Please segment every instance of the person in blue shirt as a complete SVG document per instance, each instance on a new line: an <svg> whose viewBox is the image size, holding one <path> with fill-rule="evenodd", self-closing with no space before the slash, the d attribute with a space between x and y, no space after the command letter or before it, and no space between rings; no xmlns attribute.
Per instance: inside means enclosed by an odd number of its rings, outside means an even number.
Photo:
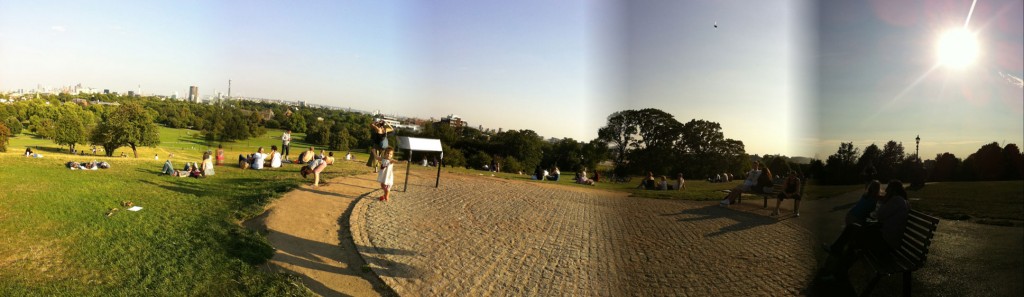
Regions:
<svg viewBox="0 0 1024 297"><path fill-rule="evenodd" d="M875 209L879 198L880 190L880 182L875 179L868 183L867 191L847 213L845 220L845 225L843 231L833 244L824 246L825 250L830 253L841 253L849 241L850 236L854 229L850 225L857 224L861 224L865 223Z"/></svg>

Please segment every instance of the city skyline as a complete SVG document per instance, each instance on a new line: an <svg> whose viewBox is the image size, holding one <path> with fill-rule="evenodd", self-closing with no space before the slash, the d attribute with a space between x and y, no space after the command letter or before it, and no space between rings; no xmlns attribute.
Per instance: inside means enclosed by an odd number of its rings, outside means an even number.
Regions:
<svg viewBox="0 0 1024 297"><path fill-rule="evenodd" d="M964 158L986 142L1023 144L1020 88L1006 82L1024 76L1019 56L1024 39L1019 29L1021 1L978 2L972 23L983 49L977 63L957 71L932 66L937 32L956 23L963 24L972 1L939 1L920 4L779 2L703 1L573 1L430 1L347 1L245 4L230 2L153 2L128 5L115 1L89 4L59 1L45 5L0 0L0 90L76 83L113 90L184 96L192 84L199 87L200 98L227 92L230 79L233 96L305 101L312 104L389 112L423 119L460 114L475 126L533 130L545 136L590 141L612 112L628 109L657 108L674 115L679 122L700 119L721 123L726 138L743 140L748 153L828 158L845 141L861 148L895 139L911 152L915 135L922 135L921 156L926 159L947 151ZM95 18L108 13L118 18Z"/></svg>

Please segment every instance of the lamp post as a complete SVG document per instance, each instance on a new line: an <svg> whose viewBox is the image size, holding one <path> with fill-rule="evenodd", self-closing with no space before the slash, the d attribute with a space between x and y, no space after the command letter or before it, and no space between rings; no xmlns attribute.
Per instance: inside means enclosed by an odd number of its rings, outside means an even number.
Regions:
<svg viewBox="0 0 1024 297"><path fill-rule="evenodd" d="M915 150L915 154L917 158L917 160L919 163L921 159L919 154L919 150L920 138L918 134L916 138L915 137L916 145Z"/></svg>

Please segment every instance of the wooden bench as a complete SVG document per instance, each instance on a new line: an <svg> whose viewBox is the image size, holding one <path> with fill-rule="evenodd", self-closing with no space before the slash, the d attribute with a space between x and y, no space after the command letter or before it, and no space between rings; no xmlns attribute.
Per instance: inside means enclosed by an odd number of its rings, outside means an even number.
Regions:
<svg viewBox="0 0 1024 297"><path fill-rule="evenodd" d="M888 276L899 273L903 273L903 296L911 297L911 273L923 267L925 263L931 241L938 224L939 219L915 210L910 210L905 230L901 240L901 245L898 250L882 255L878 255L868 252L864 253L864 258L871 267L875 270L875 274L861 296L868 296L882 276Z"/></svg>
<svg viewBox="0 0 1024 297"><path fill-rule="evenodd" d="M778 193L783 192L783 183L784 179L776 179L776 181L773 185L770 191L752 191L743 194L757 195L762 197L764 201L763 208L767 208L769 198L776 198ZM737 198L737 203L742 202L743 195Z"/></svg>

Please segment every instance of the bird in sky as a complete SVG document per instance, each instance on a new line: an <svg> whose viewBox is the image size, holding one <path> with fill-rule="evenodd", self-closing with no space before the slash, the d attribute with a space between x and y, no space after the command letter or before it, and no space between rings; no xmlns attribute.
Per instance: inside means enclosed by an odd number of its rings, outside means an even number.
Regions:
<svg viewBox="0 0 1024 297"><path fill-rule="evenodd" d="M716 28L718 28L717 23L717 21L715 21L714 26L714 28L718 29Z"/></svg>

